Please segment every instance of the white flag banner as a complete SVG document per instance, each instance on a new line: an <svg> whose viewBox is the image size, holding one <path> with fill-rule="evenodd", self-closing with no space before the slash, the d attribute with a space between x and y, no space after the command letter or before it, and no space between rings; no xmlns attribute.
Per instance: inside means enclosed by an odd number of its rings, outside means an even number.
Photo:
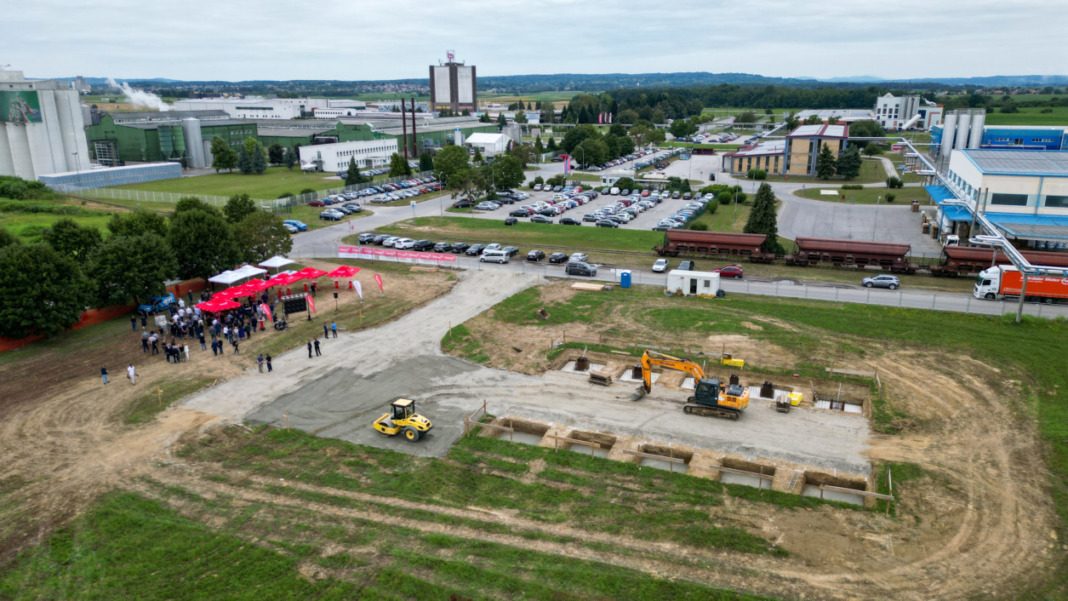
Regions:
<svg viewBox="0 0 1068 601"><path fill-rule="evenodd" d="M353 280L352 282L358 294L361 299L363 298L362 290L362 286L360 282L361 281Z"/></svg>

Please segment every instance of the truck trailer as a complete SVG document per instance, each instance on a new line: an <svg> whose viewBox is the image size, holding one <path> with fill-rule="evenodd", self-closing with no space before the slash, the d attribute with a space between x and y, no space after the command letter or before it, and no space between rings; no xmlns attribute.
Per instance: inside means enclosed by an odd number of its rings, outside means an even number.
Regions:
<svg viewBox="0 0 1068 601"><path fill-rule="evenodd" d="M976 299L995 300L1010 298L1015 299L1021 295L1023 284L1022 274L1015 267L1000 265L982 271L977 278L973 292ZM1068 277L1040 276L1028 276L1024 300L1036 302L1068 302Z"/></svg>

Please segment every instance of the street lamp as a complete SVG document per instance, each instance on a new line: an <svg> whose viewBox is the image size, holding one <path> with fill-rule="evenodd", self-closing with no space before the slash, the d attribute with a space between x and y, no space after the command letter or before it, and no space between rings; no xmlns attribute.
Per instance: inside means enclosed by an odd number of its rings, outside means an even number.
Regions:
<svg viewBox="0 0 1068 601"><path fill-rule="evenodd" d="M873 223L873 228L872 241L874 241L877 227L877 222L879 202L881 201L881 195L877 197L876 210L874 214Z"/></svg>

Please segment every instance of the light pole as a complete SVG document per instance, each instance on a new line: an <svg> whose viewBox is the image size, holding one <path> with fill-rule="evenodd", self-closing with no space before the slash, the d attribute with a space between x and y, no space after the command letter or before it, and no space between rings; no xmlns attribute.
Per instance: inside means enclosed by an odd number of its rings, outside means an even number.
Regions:
<svg viewBox="0 0 1068 601"><path fill-rule="evenodd" d="M877 197L877 201L876 210L874 214L873 223L873 228L872 241L874 241L877 227L877 223L878 211L879 203L881 199L881 195Z"/></svg>

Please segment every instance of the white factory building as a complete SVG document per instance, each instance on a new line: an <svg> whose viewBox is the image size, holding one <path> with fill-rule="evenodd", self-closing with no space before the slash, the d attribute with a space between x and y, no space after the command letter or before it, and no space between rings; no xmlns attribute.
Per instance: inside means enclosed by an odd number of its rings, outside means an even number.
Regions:
<svg viewBox="0 0 1068 601"><path fill-rule="evenodd" d="M45 81L26 81L21 71L5 71L0 68L0 175L16 176L32 181L43 175L89 169L90 164L79 94L68 82Z"/></svg>
<svg viewBox="0 0 1068 601"><path fill-rule="evenodd" d="M471 148L478 148L481 154L485 157L493 156L507 151L510 140L508 136L502 133L472 133L465 141L465 145Z"/></svg>
<svg viewBox="0 0 1068 601"><path fill-rule="evenodd" d="M268 99L255 97L237 98L214 98L179 100L172 105L173 110L190 111L223 110L233 119L279 120L295 119L314 115L317 110L329 111L334 110L341 111L345 109L351 110L353 115L367 107L363 101L340 99L314 98L276 98ZM332 118L324 114L323 118Z"/></svg>
<svg viewBox="0 0 1068 601"><path fill-rule="evenodd" d="M323 172L335 172L347 170L351 159L355 159L361 169L387 166L393 154L398 153L398 140L392 137L378 140L357 141L307 146L301 146L298 151L302 169L307 170L309 165L313 165Z"/></svg>
<svg viewBox="0 0 1068 601"><path fill-rule="evenodd" d="M942 106L926 100L917 95L897 97L888 93L877 98L875 108L875 118L883 128L891 131L904 130L914 128L929 131L934 126L941 125L944 111Z"/></svg>

